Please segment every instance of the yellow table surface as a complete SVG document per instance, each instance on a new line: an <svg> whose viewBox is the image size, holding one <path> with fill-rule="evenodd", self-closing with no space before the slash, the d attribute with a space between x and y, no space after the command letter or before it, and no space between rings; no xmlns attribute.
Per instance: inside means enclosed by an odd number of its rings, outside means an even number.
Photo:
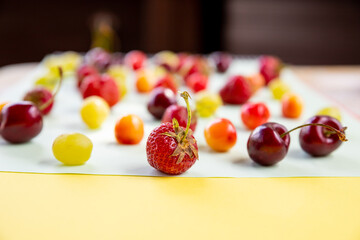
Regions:
<svg viewBox="0 0 360 240"><path fill-rule="evenodd" d="M1 191L0 204L0 239L180 239L324 239L331 240L360 239L360 178L180 178L109 176L52 174L0 173L0 187Z"/></svg>
<svg viewBox="0 0 360 240"><path fill-rule="evenodd" d="M0 240L25 239L88 239L240 239L293 239L360 240L360 178L210 178L142 177L50 174L11 173L1 172L0 177ZM7 71L19 74L21 65ZM33 66L27 66L29 70Z"/></svg>

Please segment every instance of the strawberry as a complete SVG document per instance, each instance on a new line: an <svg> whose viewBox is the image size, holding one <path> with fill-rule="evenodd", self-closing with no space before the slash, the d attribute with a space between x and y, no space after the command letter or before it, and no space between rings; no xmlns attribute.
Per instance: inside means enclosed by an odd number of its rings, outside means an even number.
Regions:
<svg viewBox="0 0 360 240"><path fill-rule="evenodd" d="M243 76L239 75L237 75L230 77L230 78L226 84L220 91L220 95L223 101L224 102L230 104L242 104L248 101L248 100L251 96L252 92L249 83Z"/></svg>
<svg viewBox="0 0 360 240"><path fill-rule="evenodd" d="M189 95L186 91L180 95L186 100L188 115L188 120L186 129L180 126L175 118L172 123L167 122L162 124L151 132L147 140L146 148L147 158L148 161L151 166L160 171L171 175L175 175L183 173L189 169L195 162L198 158L198 148L197 143L190 128L191 118L191 110L188 101Z"/></svg>
<svg viewBox="0 0 360 240"><path fill-rule="evenodd" d="M110 107L114 106L119 100L120 93L117 85L114 79L108 75L104 74L105 75L92 75L85 77L80 87L80 90L84 99L90 96L97 96L101 97L108 103Z"/></svg>
<svg viewBox="0 0 360 240"><path fill-rule="evenodd" d="M260 74L263 75L263 76L265 80L265 84L267 85L274 79L279 77L281 69L283 68L283 64L280 59L272 56L262 56L260 59Z"/></svg>

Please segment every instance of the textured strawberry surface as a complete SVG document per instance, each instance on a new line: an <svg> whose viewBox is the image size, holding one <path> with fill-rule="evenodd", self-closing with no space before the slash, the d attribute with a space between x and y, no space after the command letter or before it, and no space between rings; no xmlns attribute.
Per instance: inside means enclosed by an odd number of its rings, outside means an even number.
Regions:
<svg viewBox="0 0 360 240"><path fill-rule="evenodd" d="M172 123L167 122L163 123L152 131L148 138L146 148L147 158L150 165L160 171L169 174L175 175L180 174L188 170L196 161L196 157L194 156L191 158L187 153L181 162L177 164L178 156L171 156L175 150L178 144L175 138L164 135L162 134L169 132L174 132ZM196 142L195 144L195 148L198 149ZM191 138L195 138L192 135Z"/></svg>
<svg viewBox="0 0 360 240"><path fill-rule="evenodd" d="M248 101L248 100L251 96L251 88L248 82L243 76L237 75L232 77L231 77L224 87L220 90L220 95L222 99L225 103L234 104L242 104Z"/></svg>

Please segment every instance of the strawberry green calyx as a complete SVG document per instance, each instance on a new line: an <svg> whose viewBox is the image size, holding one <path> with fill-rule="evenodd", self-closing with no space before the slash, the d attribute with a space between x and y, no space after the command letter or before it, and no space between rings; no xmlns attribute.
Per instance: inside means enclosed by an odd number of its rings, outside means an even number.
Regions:
<svg viewBox="0 0 360 240"><path fill-rule="evenodd" d="M165 135L174 138L177 142L178 144L171 156L178 156L178 159L176 163L177 164L181 163L184 158L186 154L191 158L196 157L197 160L198 158L198 151L195 147L196 141L190 128L191 120L191 111L188 99L191 98L188 92L184 91L179 95L185 100L187 107L188 118L187 125L185 130L181 127L180 127L178 122L175 118L172 120L174 132L170 132L162 133Z"/></svg>
<svg viewBox="0 0 360 240"><path fill-rule="evenodd" d="M59 91L63 81L63 71L61 67L60 66L58 67L59 73L59 77L60 77L57 87L53 93L51 98L49 100L39 107L39 110L42 111L48 107L52 104L55 98L55 97Z"/></svg>

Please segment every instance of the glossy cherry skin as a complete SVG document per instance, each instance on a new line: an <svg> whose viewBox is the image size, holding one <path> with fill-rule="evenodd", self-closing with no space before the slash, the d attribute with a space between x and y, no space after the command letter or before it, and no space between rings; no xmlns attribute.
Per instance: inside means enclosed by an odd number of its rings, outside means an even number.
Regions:
<svg viewBox="0 0 360 240"><path fill-rule="evenodd" d="M43 121L41 113L37 107L32 103L28 101L23 101L15 103L6 105L1 113L1 119L0 132L2 137L7 141L11 143L22 143L27 142L38 135L41 131L43 126Z"/></svg>
<svg viewBox="0 0 360 240"><path fill-rule="evenodd" d="M342 142L339 138L337 134L329 134L330 130L326 128L319 126L306 126L301 129L299 136L300 145L303 150L309 154L313 156L325 156L329 154L335 150L340 146ZM340 131L343 128L340 122L336 119L332 117L328 116L324 116L318 115L320 116L315 116L309 119L306 123L318 123L328 125Z"/></svg>
<svg viewBox="0 0 360 240"><path fill-rule="evenodd" d="M38 87L30 91L25 95L23 100L25 101L29 101L31 102L40 109L41 107L49 101L51 101L51 99L53 96L52 92L42 87ZM44 109L42 110L40 110L42 115L46 115L49 114L53 107L53 101L51 104Z"/></svg>
<svg viewBox="0 0 360 240"><path fill-rule="evenodd" d="M148 110L155 118L161 120L164 114L164 113L169 106L175 104L176 102L176 97L172 90L168 88L161 87L157 87L151 92L150 99L147 106Z"/></svg>
<svg viewBox="0 0 360 240"><path fill-rule="evenodd" d="M178 121L179 125L185 128L186 128L188 117L187 111L186 107L174 104L174 105L169 106L166 110L162 118L162 122L172 122L173 117L174 118ZM190 130L195 131L197 124L197 120L198 118L194 111L192 111L191 118Z"/></svg>
<svg viewBox="0 0 360 240"><path fill-rule="evenodd" d="M257 127L250 135L247 143L247 147L248 153L251 159L255 162L261 165L266 166L270 166L275 164L280 161L286 156L290 142L290 137L288 133L282 138L279 136L287 131L286 127L280 124L272 122L269 122L264 124Z"/></svg>

